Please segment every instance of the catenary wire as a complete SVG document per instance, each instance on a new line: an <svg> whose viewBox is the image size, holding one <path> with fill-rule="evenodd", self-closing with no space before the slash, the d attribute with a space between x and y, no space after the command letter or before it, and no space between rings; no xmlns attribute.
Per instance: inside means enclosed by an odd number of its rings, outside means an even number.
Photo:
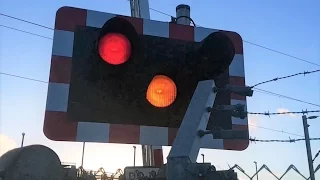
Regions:
<svg viewBox="0 0 320 180"><path fill-rule="evenodd" d="M320 107L320 105L308 102L294 98L289 97L284 95L279 94L268 91L262 89L254 88L255 89L263 93L266 93L270 95L273 95L300 102L315 106ZM257 84L251 87L256 87L256 86L270 82L280 80L278 79L283 79L299 75L303 74L304 75L316 72L319 72L320 70L315 70L315 71L299 73L288 76L277 78L260 83ZM35 25L41 27L53 30L52 28L35 23L18 18L0 13L0 15L1 15L18 20ZM0 26L14 30L29 34L40 37L53 40L52 39L52 38L47 37L33 33L10 27L2 25L0 25ZM169 14L165 13L162 12L152 8L149 8L152 10L162 14L167 15L171 17ZM263 47L262 45L261 47Z"/></svg>
<svg viewBox="0 0 320 180"><path fill-rule="evenodd" d="M316 154L314 158L313 157L312 162L314 162L319 155L320 153L320 149Z"/></svg>
<svg viewBox="0 0 320 180"><path fill-rule="evenodd" d="M174 17L172 16L171 15L160 11L153 8L148 8L151 10L164 15L171 17Z"/></svg>
<svg viewBox="0 0 320 180"><path fill-rule="evenodd" d="M289 112L291 111L285 112L272 112L274 113L266 112L262 112L264 113L258 112L247 112L248 114L257 115L263 115L267 116L276 115L293 114L302 114L315 113L320 112L320 110L315 110L311 111L305 110L307 111L297 111Z"/></svg>
<svg viewBox="0 0 320 180"><path fill-rule="evenodd" d="M0 24L0 26L5 28L17 31L25 33L36 36L48 39L53 40L53 38L51 38L37 34L30 32L26 31L11 27Z"/></svg>
<svg viewBox="0 0 320 180"><path fill-rule="evenodd" d="M302 58L297 57L274 49L264 46L245 40L242 41L245 42L251 45L267 50L283 55L294 59L308 63L313 65L318 66L320 67L320 64L315 63ZM3 16L17 20L27 23L31 24L48 29L53 30L54 30L53 28L36 23L19 18L8 15L1 13L0 14L2 16ZM151 10L156 12L170 17L174 17L167 13L165 13L159 10L152 8L148 8ZM204 27L199 25L198 25L198 27Z"/></svg>
<svg viewBox="0 0 320 180"><path fill-rule="evenodd" d="M269 95L272 95L281 97L296 101L307 104L315 106L320 107L320 105L312 103L305 101L300 100L295 98L293 98L286 96L278 94L268 91L266 91L261 89L255 88L258 89L260 91ZM0 73L1 74L14 77L20 78L28 80L39 81L37 82L49 83L44 81L33 79L32 79L25 77L15 75L1 72ZM265 113L259 113L257 114L264 115L268 115ZM247 112L250 114L254 114L255 113ZM301 112L300 112L298 113L303 113Z"/></svg>
<svg viewBox="0 0 320 180"><path fill-rule="evenodd" d="M304 141L306 140L305 138L297 139L281 140L264 140L252 138L247 139L252 142L273 142L288 143L292 143L300 141ZM320 138L309 138L309 140L313 141L317 140L316 141L320 140Z"/></svg>
<svg viewBox="0 0 320 180"><path fill-rule="evenodd" d="M302 137L303 137L305 136L293 133L280 130L278 130L270 128L264 127L253 125L248 124L250 125L248 126L255 127L261 129L263 129L276 132L282 133L286 134L291 135Z"/></svg>
<svg viewBox="0 0 320 180"><path fill-rule="evenodd" d="M37 80L38 79L29 78L24 76L20 76L12 74L1 72L0 73L0 74L13 77L27 80L39 82L44 83L49 83L47 81Z"/></svg>
<svg viewBox="0 0 320 180"><path fill-rule="evenodd" d="M300 75L304 75L304 76L308 74L317 73L315 72L320 72L320 69L316 70L310 71L306 71L302 72L289 75L281 77L277 77L270 80L264 81L256 84L250 87L253 88L257 86L271 82L277 81L280 80L289 78L294 77Z"/></svg>
<svg viewBox="0 0 320 180"><path fill-rule="evenodd" d="M302 61L306 63L314 65L320 67L320 64L315 63L311 61L291 55L287 53L282 52L278 50L273 49L265 46L260 45L256 43L255 43L245 40L242 41L244 42L251 45L267 50L268 50L275 53L281 54L281 55L289 57L297 60ZM157 10L153 8L148 8L151 10L164 15L171 17L173 17L172 15L165 13L159 10ZM198 24L197 26L200 27L205 27Z"/></svg>
<svg viewBox="0 0 320 180"><path fill-rule="evenodd" d="M320 107L320 105L312 103L293 98L279 94L264 90L256 88L253 88L263 93L265 93L269 95L272 95L281 97L304 103ZM310 63L312 63L308 61L282 52L256 44L248 41L244 41L244 42L267 49L271 51L285 55L295 59L301 60ZM55 29L46 26L18 18L0 13L0 15L8 17L14 19L31 24L48 29L53 30ZM52 38L47 37L33 33L25 31L10 27L2 25L2 27L3 27L18 31L33 35L44 38L53 40L52 39ZM272 130L272 131L285 133L290 134L296 135L298 134L289 133L282 131L272 129L263 127L253 126L255 125L249 125L251 126L268 130ZM160 11L153 8L150 8L150 10L172 17L172 16L166 13ZM12 75L11 76L27 79L29 80L31 79L23 77ZM46 81L34 80L40 82L44 82ZM0 74L8 75L9 74L3 73ZM314 65L320 66L320 65L316 64L313 63Z"/></svg>
<svg viewBox="0 0 320 180"><path fill-rule="evenodd" d="M305 101L298 99L283 95L269 91L258 88L253 88L253 89L258 91L258 92L274 96L280 97L291 100L303 103L314 106L319 107L320 107L320 105L318 104L313 103Z"/></svg>
<svg viewBox="0 0 320 180"><path fill-rule="evenodd" d="M312 103L305 101L294 98L287 96L279 94L269 91L267 91L262 89L256 88L252 88L259 91L258 92L266 94L280 97L288 99L299 102L315 106L320 107L320 105L318 104ZM10 28L10 29L25 33L40 37L48 39L51 39L52 41L52 38L47 37L33 33L32 33L25 31L14 28Z"/></svg>
<svg viewBox="0 0 320 180"><path fill-rule="evenodd" d="M262 89L256 88L252 88L259 91L258 92L266 94L280 97L288 99L299 102L315 106L320 107L320 105L316 104L301 100L287 96L279 94L269 91L267 91ZM18 29L12 28L9 29L20 31L18 32L21 32L33 35L44 38L49 39L53 40L52 39L52 38L47 37L32 33L30 33L26 31L22 31Z"/></svg>
<svg viewBox="0 0 320 180"><path fill-rule="evenodd" d="M314 65L320 67L320 64L315 63L311 61L301 58L300 58L296 56L291 55L287 53L282 52L268 47L264 46L254 43L244 40L242 41L245 42L249 44L253 45L257 47L259 47L263 49L267 50L283 55L291 58L294 59L305 62L306 63Z"/></svg>
<svg viewBox="0 0 320 180"><path fill-rule="evenodd" d="M2 16L3 16L13 19L27 23L37 26L48 29L53 30L55 30L53 28L46 26L36 23L29 21L19 18L8 15L1 13L0 14Z"/></svg>
<svg viewBox="0 0 320 180"><path fill-rule="evenodd" d="M29 78L22 76L15 75L7 73L1 72L0 73L0 74L13 77L27 80L39 82L44 83L48 83L47 81L39 80L31 78ZM252 125L249 124L249 126L250 126L263 129L276 132L287 134L292 135L303 137L302 135L292 133L284 131L282 131L274 129L264 127Z"/></svg>

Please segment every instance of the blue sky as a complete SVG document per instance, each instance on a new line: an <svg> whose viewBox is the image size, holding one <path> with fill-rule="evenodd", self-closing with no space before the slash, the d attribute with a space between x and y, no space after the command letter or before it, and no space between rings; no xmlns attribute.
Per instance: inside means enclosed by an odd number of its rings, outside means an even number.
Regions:
<svg viewBox="0 0 320 180"><path fill-rule="evenodd" d="M251 1L247 0L235 1L227 0L223 1L209 0L202 1L180 0L149 0L150 7L174 16L176 5L183 3L191 6L191 15L196 24L204 27L234 31L238 32L244 40L275 49L320 64L320 43L319 39L320 25L319 27L320 17L316 11L320 8L320 3L315 0L309 2L284 0L280 2L276 0L262 1ZM0 75L0 140L2 153L8 149L19 146L22 132L26 133L25 144L44 144L55 150L60 157L61 161L74 162L80 165L81 159L82 143L58 142L50 141L44 135L42 131L44 112L46 100L47 84L8 76ZM52 46L52 41L42 38L0 27L0 72L31 78L48 81ZM265 164L277 174L282 174L290 164L294 164L303 174L308 175L307 160L304 141L294 143L251 143L247 150L240 152L216 150L201 150L205 155L205 159L220 168L226 169L230 165L238 164L250 174L254 173L254 166L253 161L257 161L259 165ZM92 1L86 0L46 1L36 0L32 1L12 0L2 0L0 4L0 13L20 18L54 28L55 13L58 8L65 5L118 14L130 15L129 1L123 0L98 0ZM319 67L248 44L244 42L246 84L250 85L276 77L318 69ZM86 146L86 154L84 162L88 168L97 169L102 165L108 171L112 172L121 167L132 165L133 145L105 144L91 143ZM320 74L309 74L263 85L259 88L314 103L320 105ZM320 108L284 98L255 92L253 97L248 99L248 111L253 112L276 111L282 108L292 111L301 111L302 109L315 110ZM255 125L303 135L301 115L293 116L250 116L250 123ZM1 16L0 15L0 24L39 34L48 37L53 37L53 31ZM260 139L284 139L301 137L251 127L250 136ZM320 137L320 119L316 120L309 120L311 137ZM150 10L152 20L170 21L170 17ZM320 142L312 141L311 146L314 155L320 148ZM302 179L292 172L284 179L298 180ZM261 173L260 180L273 179L268 173ZM169 147L164 147L165 156L169 151ZM138 164L141 164L140 153L138 153ZM320 158L315 161L315 167L320 163ZM315 176L320 178L320 172Z"/></svg>

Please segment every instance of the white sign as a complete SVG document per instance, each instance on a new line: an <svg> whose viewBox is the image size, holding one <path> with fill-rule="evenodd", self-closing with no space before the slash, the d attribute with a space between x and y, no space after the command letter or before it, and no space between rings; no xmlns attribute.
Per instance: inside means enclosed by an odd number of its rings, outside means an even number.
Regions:
<svg viewBox="0 0 320 180"><path fill-rule="evenodd" d="M124 169L124 173L126 180L134 180L147 179L145 178L151 179L155 179L157 176L158 170L161 168L153 167L127 167Z"/></svg>

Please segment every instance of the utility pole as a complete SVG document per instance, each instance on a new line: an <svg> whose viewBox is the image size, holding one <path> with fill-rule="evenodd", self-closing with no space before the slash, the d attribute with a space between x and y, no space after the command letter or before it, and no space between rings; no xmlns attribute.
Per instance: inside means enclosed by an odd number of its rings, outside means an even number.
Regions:
<svg viewBox="0 0 320 180"><path fill-rule="evenodd" d="M21 147L23 147L25 134L23 131L22 136Z"/></svg>
<svg viewBox="0 0 320 180"><path fill-rule="evenodd" d="M257 162L255 160L254 162L256 170L256 172L257 180L260 179L258 177L258 173Z"/></svg>
<svg viewBox="0 0 320 180"><path fill-rule="evenodd" d="M302 116L304 131L305 139L307 154L308 162L309 166L310 180L315 180L314 170L312 158L312 155L310 141L308 128L309 126L307 120L308 119L315 119L319 116L312 116L308 117L305 115Z"/></svg>

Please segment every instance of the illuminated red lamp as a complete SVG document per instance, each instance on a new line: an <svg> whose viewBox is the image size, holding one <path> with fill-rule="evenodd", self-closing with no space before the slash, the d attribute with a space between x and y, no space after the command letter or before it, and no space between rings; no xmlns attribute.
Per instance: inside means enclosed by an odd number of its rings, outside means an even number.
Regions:
<svg viewBox="0 0 320 180"><path fill-rule="evenodd" d="M129 58L131 54L131 44L127 37L122 34L118 33L108 33L100 39L99 44L98 51L99 49L99 54L104 61L110 64L115 65L119 65L125 63Z"/></svg>

